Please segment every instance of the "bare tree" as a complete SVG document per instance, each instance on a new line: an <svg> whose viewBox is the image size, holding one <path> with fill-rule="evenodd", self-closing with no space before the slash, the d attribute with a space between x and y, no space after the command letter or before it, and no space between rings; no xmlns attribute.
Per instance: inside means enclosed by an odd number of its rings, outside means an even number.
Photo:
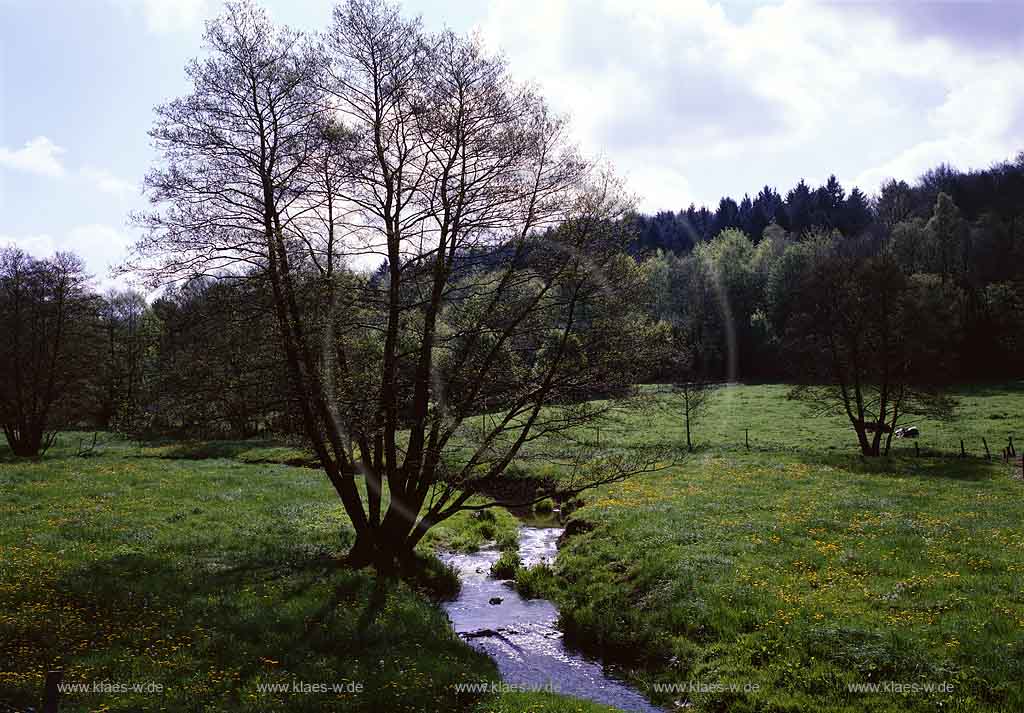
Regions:
<svg viewBox="0 0 1024 713"><path fill-rule="evenodd" d="M358 534L350 561L388 566L406 559L429 528L461 510L494 506L469 500L527 450L557 451L570 474L556 486L569 493L656 468L655 455L567 452L560 436L601 416L609 407L585 402L589 396L622 393L645 364L645 321L640 312L641 272L623 250L628 237L623 217L632 205L616 178L581 159L566 139L566 126L531 88L513 83L502 60L488 55L477 42L448 32L433 36L382 1L353 0L337 8L323 49L290 31L273 27L262 12L248 3L234 4L206 30L209 58L189 65L193 94L160 107L153 135L165 160L147 179L151 199L162 208L140 218L148 234L138 246L136 265L158 280L252 264L269 278L290 379L308 437ZM371 279L354 274L346 265L383 259L385 270ZM485 429L465 427L486 412Z"/></svg>
<svg viewBox="0 0 1024 713"><path fill-rule="evenodd" d="M0 424L15 456L38 457L51 446L58 432L84 411L82 403L87 395L88 380L97 345L96 315L98 300L90 290L81 261L70 253L59 253L50 259L35 259L15 247L0 250L0 344Z"/></svg>
<svg viewBox="0 0 1024 713"><path fill-rule="evenodd" d="M673 385L673 393L683 416L685 426L687 450L693 452L693 445L691 437L691 430L706 414L716 392L718 384L702 380L691 380L677 383Z"/></svg>

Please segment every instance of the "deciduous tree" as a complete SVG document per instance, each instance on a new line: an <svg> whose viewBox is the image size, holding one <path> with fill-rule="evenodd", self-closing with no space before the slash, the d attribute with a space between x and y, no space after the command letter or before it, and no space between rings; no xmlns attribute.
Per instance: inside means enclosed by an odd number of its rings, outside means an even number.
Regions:
<svg viewBox="0 0 1024 713"><path fill-rule="evenodd" d="M867 256L845 253L835 245L821 244L794 285L794 309L787 323L788 353L794 364L793 378L799 381L789 396L810 403L819 414L841 414L849 420L865 457L888 453L895 428L908 417L951 418L954 402L943 393L942 384L947 383L953 366L949 356L956 328L956 296L938 292L941 282L925 277L909 279L890 255Z"/></svg>
<svg viewBox="0 0 1024 713"><path fill-rule="evenodd" d="M587 397L620 393L643 369L646 322L640 310L641 271L624 252L630 235L623 219L633 206L616 178L583 160L566 140L566 127L535 92L510 80L503 61L486 53L478 42L447 32L431 35L392 6L375 0L353 0L338 7L322 47L270 23L263 12L248 3L234 4L207 28L208 57L189 66L192 94L160 107L153 135L164 159L146 181L158 209L140 219L148 234L138 247L139 265L158 278L251 265L269 281L292 390L307 436L357 533L350 561L388 567L407 558L428 529L461 510L494 506L469 499L505 471L517 456L600 416L606 407L586 403ZM571 493L653 468L656 459L621 453L562 453L571 470L556 487ZM378 279L348 282L345 262L385 258L386 270ZM480 413L489 413L484 429L465 427ZM357 474L365 480L365 494L356 485Z"/></svg>
<svg viewBox="0 0 1024 713"><path fill-rule="evenodd" d="M89 379L94 372L99 353L97 314L100 301L89 288L88 278L79 259L70 253L58 253L52 258L36 259L16 248L0 249L0 364L0 422L11 450L18 456L38 457L52 445L58 431L89 412L87 403Z"/></svg>

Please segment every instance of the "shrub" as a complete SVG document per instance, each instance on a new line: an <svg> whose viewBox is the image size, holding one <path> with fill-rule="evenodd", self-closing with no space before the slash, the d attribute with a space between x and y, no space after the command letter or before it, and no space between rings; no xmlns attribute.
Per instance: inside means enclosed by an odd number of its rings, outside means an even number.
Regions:
<svg viewBox="0 0 1024 713"><path fill-rule="evenodd" d="M540 598L553 598L557 583L554 571L546 561L528 568L520 567L515 573L515 586L520 595L527 599Z"/></svg>
<svg viewBox="0 0 1024 713"><path fill-rule="evenodd" d="M575 496L561 503L561 512L563 516L567 516L576 510L586 505L582 498L578 496Z"/></svg>
<svg viewBox="0 0 1024 713"><path fill-rule="evenodd" d="M472 517L476 520L482 522L496 522L496 516L493 510L489 509L484 509L482 510L473 511Z"/></svg>
<svg viewBox="0 0 1024 713"><path fill-rule="evenodd" d="M519 541L518 530L503 530L498 536L496 543L499 550L503 552L517 552L519 547Z"/></svg>
<svg viewBox="0 0 1024 713"><path fill-rule="evenodd" d="M534 512L540 514L548 514L553 512L555 505L552 499L546 498L534 504L533 508Z"/></svg>
<svg viewBox="0 0 1024 713"><path fill-rule="evenodd" d="M517 552L511 551L505 551L500 556L492 565L490 571L491 576L498 579L515 579L521 567L522 562Z"/></svg>
<svg viewBox="0 0 1024 713"><path fill-rule="evenodd" d="M445 563L435 556L416 553L411 563L403 570L403 578L418 591L435 600L451 600L457 597L461 589L461 582L456 568Z"/></svg>

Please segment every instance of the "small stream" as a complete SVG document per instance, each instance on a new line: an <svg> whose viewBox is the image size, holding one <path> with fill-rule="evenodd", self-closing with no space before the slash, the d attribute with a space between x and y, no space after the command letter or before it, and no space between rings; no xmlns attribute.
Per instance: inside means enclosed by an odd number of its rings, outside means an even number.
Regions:
<svg viewBox="0 0 1024 713"><path fill-rule="evenodd" d="M462 582L461 593L456 600L445 603L444 607L455 631L477 648L495 660L505 683L526 690L548 690L616 707L626 711L662 713L663 709L654 706L640 693L625 683L599 661L567 649L558 626L558 611L550 601L539 599L522 599L509 582L492 579L489 574L491 565L501 554L491 546L471 554L447 553L441 559L458 569ZM557 539L562 532L562 527L523 525L520 529L520 556L527 567L546 561L553 562L557 551ZM501 598L501 604L490 604L493 598Z"/></svg>

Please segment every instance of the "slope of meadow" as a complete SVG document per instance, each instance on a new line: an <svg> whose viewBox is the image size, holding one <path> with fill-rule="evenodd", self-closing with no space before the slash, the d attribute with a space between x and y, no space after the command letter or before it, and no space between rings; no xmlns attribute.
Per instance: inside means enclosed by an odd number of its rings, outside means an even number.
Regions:
<svg viewBox="0 0 1024 713"><path fill-rule="evenodd" d="M737 386L724 390L697 435L706 446L674 467L594 493L574 516L579 534L568 539L543 590L560 602L564 627L582 646L620 660L657 701L691 701L700 710L1024 710L1024 482L1012 479L1008 465L976 457L957 459L960 437L977 457L983 435L991 446L1024 431L1024 395L1018 386L963 389L960 420L948 424L920 423L922 452L948 451L941 457L914 457L913 446L901 441L894 457L871 463L851 454L856 442L840 420L804 419L799 407L784 400L785 386ZM683 436L669 413L651 409L627 415L601 438L662 441ZM909 691L862 693L857 687L909 683ZM750 430L751 449L745 447L744 429Z"/></svg>
<svg viewBox="0 0 1024 713"><path fill-rule="evenodd" d="M79 435L67 435L42 462L0 461L0 701L20 707L39 706L46 670L63 668L65 684L159 685L162 690L74 692L61 696L61 711L123 710L262 711L274 710L419 711L466 709L478 702L517 711L516 698L488 700L456 690L456 684L499 680L492 662L460 641L429 597L434 586L448 584L443 571L420 584L379 580L368 571L353 572L335 565L353 537L343 511L322 473L311 469L202 457L203 451L192 445L189 459L167 459L168 453L143 453L132 444L108 442L98 457L75 458ZM436 546L470 547L514 530L513 518L501 512L493 522L458 517L433 537ZM295 684L329 684L331 691L295 692Z"/></svg>
<svg viewBox="0 0 1024 713"><path fill-rule="evenodd" d="M699 710L1024 710L1024 483L1011 479L1007 465L980 459L982 436L996 453L1010 434L1024 434L1024 389L1015 384L963 389L960 420L947 424L920 423L922 458L901 441L894 457L869 463L856 456L850 430L838 419L811 419L785 397L785 386L736 386L725 389L696 433L699 451L654 474L589 493L554 570L520 575L525 583L559 601L566 631L584 647L622 661L637 684L664 703L689 701ZM76 457L79 435L69 435L41 462L0 460L0 700L19 706L37 705L46 669L63 667L66 682L157 682L162 693L67 693L61 710L477 710L489 712L591 710L600 708L546 694L468 695L455 684L498 680L492 663L453 636L429 593L446 582L442 571L420 583L386 582L334 566L352 534L323 474L274 461L308 465L308 453L274 443L169 444L150 448L109 440L94 457ZM683 428L671 404L657 399L581 436L608 447L680 445ZM460 516L434 532L427 547L472 548L491 538L508 538L516 523L503 511L492 521ZM297 682L341 684L345 691L301 694L266 687ZM937 687L945 690L862 693L850 687L889 683ZM526 460L519 472L557 474L558 468ZM956 458L961 437L972 457Z"/></svg>

